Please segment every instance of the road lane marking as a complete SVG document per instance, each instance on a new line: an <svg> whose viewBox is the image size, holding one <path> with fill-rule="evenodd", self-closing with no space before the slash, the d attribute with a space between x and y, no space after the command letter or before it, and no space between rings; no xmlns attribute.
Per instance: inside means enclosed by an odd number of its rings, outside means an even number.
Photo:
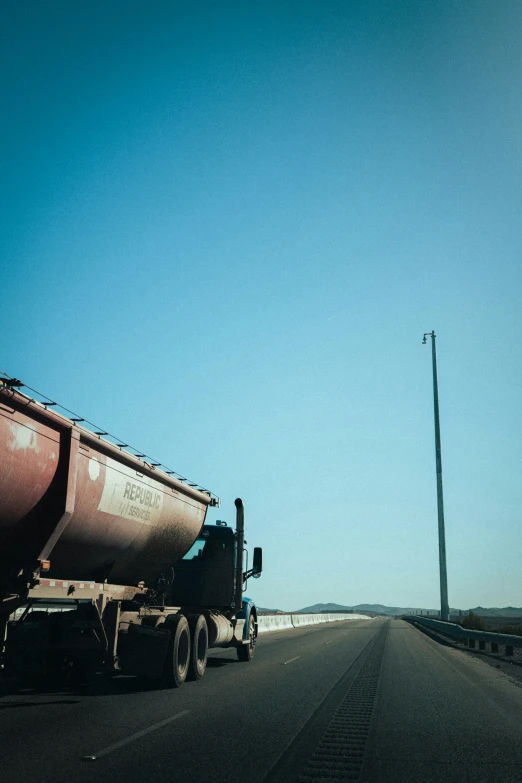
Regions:
<svg viewBox="0 0 522 783"><path fill-rule="evenodd" d="M333 640L332 640L325 642L325 645L327 645L333 642Z"/></svg>
<svg viewBox="0 0 522 783"><path fill-rule="evenodd" d="M112 744L92 754L83 756L82 759L88 761L94 761L138 739L186 715L191 711L185 710L178 713L152 725L147 728L135 733L128 737L122 740Z"/></svg>
<svg viewBox="0 0 522 783"><path fill-rule="evenodd" d="M296 660L297 660L302 656L297 656L293 658L292 658L285 662L284 663L283 665L286 665Z"/></svg>

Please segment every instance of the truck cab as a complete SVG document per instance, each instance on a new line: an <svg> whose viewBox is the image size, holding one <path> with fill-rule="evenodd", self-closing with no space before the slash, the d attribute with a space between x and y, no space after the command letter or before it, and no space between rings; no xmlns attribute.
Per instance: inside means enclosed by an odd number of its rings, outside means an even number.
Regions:
<svg viewBox="0 0 522 783"><path fill-rule="evenodd" d="M174 576L169 603L184 606L196 605L211 609L229 610L234 606L236 573L237 539L233 530L227 526L221 525L204 525L194 544L181 560L174 567Z"/></svg>
<svg viewBox="0 0 522 783"><path fill-rule="evenodd" d="M193 545L181 560L177 562L174 568L174 576L169 597L170 603L188 606L194 605L226 612L240 610L239 600L247 580L251 577L258 578L262 571L262 551L259 547L254 548L253 568L248 569L248 553L244 546L245 542L242 529L234 531L225 522L219 521L214 525L204 525Z"/></svg>

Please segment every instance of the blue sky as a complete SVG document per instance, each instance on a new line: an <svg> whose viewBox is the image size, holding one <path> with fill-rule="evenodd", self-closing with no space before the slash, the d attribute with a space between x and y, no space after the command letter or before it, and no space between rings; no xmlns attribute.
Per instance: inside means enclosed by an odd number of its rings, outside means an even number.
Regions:
<svg viewBox="0 0 522 783"><path fill-rule="evenodd" d="M266 573L250 590L261 605L292 609L319 602L438 606L437 526L430 348L420 345L424 331L437 331L450 605L521 605L521 386L522 16L518 2L451 1L199 2L57 2L4 4L1 14L3 101L8 119L2 128L4 214L2 309L4 328L0 367L213 490L224 502L209 518L233 519L233 499L240 494L245 500L249 546L264 545Z"/></svg>

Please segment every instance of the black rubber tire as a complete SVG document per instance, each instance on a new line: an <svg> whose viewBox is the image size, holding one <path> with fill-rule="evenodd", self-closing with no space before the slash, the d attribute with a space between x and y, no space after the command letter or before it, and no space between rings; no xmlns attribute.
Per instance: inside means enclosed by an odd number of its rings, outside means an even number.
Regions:
<svg viewBox="0 0 522 783"><path fill-rule="evenodd" d="M163 670L163 682L168 687L181 687L187 678L190 663L191 653L191 636L188 622L185 616L181 614L168 615L163 626L164 630L169 630L171 634Z"/></svg>
<svg viewBox="0 0 522 783"><path fill-rule="evenodd" d="M192 680L199 680L204 676L207 664L208 644L208 627L204 615L199 615L195 614L189 616L188 619L191 635L191 650L189 672L188 677Z"/></svg>
<svg viewBox="0 0 522 783"><path fill-rule="evenodd" d="M237 656L239 661L244 662L250 661L254 657L256 638L254 616L251 614L249 618L248 633L248 638L249 640L247 644L243 644L237 647Z"/></svg>

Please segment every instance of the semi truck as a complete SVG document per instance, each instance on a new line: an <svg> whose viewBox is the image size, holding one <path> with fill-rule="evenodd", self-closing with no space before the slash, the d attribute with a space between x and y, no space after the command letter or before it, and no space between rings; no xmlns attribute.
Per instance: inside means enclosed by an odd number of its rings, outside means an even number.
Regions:
<svg viewBox="0 0 522 783"><path fill-rule="evenodd" d="M198 680L205 674L208 648L235 648L240 662L253 658L258 630L258 612L254 602L243 594L248 578L262 575L262 549L255 548L250 569L244 539L244 508L241 499L235 500L235 531L224 522L205 524L208 508L221 505L217 496L128 448L124 442L112 443L106 431L90 431L82 417L62 415L53 401L38 401L22 392L19 380L7 377L0 380L0 664L5 674L31 681L47 677L89 679L94 673L131 674L172 687L180 687L187 678Z"/></svg>

